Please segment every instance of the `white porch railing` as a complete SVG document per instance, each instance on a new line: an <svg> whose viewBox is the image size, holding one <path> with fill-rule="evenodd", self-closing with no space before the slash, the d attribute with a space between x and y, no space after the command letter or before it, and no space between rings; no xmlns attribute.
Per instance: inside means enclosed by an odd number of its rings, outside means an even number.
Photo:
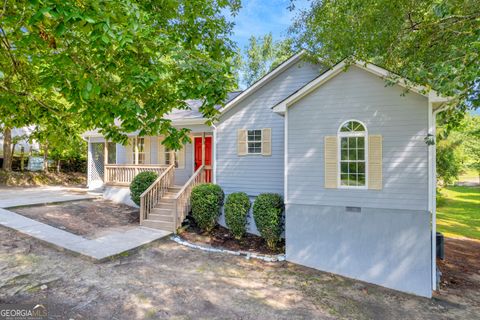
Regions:
<svg viewBox="0 0 480 320"><path fill-rule="evenodd" d="M174 230L177 230L180 226L182 222L188 214L191 208L191 197L192 189L196 186L202 183L205 183L206 181L205 165L201 165L197 170L192 176L185 184L179 192L175 195L174 210Z"/></svg>
<svg viewBox="0 0 480 320"><path fill-rule="evenodd" d="M168 188L173 186L174 182L174 178L175 168L173 164L168 166L164 172L144 191L140 197L140 225L144 219L147 219L152 209L156 207L161 198L168 190Z"/></svg>
<svg viewBox="0 0 480 320"><path fill-rule="evenodd" d="M104 184L109 185L128 186L136 175L141 172L150 171L156 172L160 176L163 172L167 170L168 166L164 165L116 165L105 165L104 178Z"/></svg>

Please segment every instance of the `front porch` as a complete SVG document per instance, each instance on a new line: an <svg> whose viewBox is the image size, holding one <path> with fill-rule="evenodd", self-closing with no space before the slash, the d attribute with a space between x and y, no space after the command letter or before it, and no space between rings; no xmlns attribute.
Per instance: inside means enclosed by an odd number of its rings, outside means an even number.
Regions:
<svg viewBox="0 0 480 320"><path fill-rule="evenodd" d="M138 173L146 171L152 171L158 173L158 179L141 195L140 212L140 224L145 226L174 232L180 225L190 210L190 195L193 187L201 183L213 182L214 178L213 170L214 160L214 141L213 132L204 132L191 133L191 143L184 145L182 149L177 151L169 150L162 144L163 137L147 137L133 136L129 137L129 144L125 146L107 141L100 137L89 139L88 176L88 185L90 189L102 187L104 191L104 198L133 205L130 199L128 187Z"/></svg>

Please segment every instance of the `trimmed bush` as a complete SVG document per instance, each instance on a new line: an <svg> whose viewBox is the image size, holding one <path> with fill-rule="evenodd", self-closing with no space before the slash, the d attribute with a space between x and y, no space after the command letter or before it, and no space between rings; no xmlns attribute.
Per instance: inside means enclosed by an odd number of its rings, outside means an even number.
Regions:
<svg viewBox="0 0 480 320"><path fill-rule="evenodd" d="M140 197L143 192L158 178L158 174L154 172L148 171L144 172L142 172L136 175L130 185L130 190L131 198L134 203L138 205L140 205Z"/></svg>
<svg viewBox="0 0 480 320"><path fill-rule="evenodd" d="M255 223L258 230L267 243L268 247L273 250L276 248L276 245L280 240L283 229L283 214L284 206L283 199L279 194L269 193L264 193L257 196L254 202L253 209L253 214Z"/></svg>
<svg viewBox="0 0 480 320"><path fill-rule="evenodd" d="M193 188L191 197L192 215L195 221L200 228L205 231L210 232L215 226L220 213L220 209L223 204L224 197L224 193L220 186L213 184L202 184Z"/></svg>
<svg viewBox="0 0 480 320"><path fill-rule="evenodd" d="M243 192L239 192L237 193L233 193L228 195L226 199L224 210L225 214L225 218L226 224L229 229L237 240L241 239L246 232L247 218L250 207L251 206L249 198L247 194Z"/></svg>

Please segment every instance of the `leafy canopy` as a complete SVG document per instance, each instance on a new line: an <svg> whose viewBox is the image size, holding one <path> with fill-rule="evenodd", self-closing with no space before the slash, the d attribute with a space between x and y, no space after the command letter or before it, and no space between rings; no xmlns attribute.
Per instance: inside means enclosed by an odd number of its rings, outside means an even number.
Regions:
<svg viewBox="0 0 480 320"><path fill-rule="evenodd" d="M251 36L249 40L248 46L245 48L243 56L240 54L241 66L240 70L242 74L242 82L248 87L258 80L288 58L293 54L292 47L292 40L289 39L274 41L271 33L270 33L260 37Z"/></svg>
<svg viewBox="0 0 480 320"><path fill-rule="evenodd" d="M214 106L223 102L229 89L234 83L230 63L233 53L233 43L228 39L232 26L222 14L229 11L235 13L239 7L239 0L136 0L114 1L91 0L69 1L43 0L5 0L0 6L0 122L9 126L20 126L30 124L60 124L66 120L75 122L83 128L99 128L106 137L118 142L127 142L125 133L139 130L141 135L165 134L172 137L172 144L187 139L186 130L176 130L163 116L175 108L186 108L185 99L199 99L203 101L201 110L207 118L213 119L217 112Z"/></svg>
<svg viewBox="0 0 480 320"><path fill-rule="evenodd" d="M375 63L418 84L426 85L438 91L442 95L455 98L454 105L449 111L450 122L460 119L467 109L477 109L480 104L479 84L480 66L480 6L478 0L374 0L370 1L358 0L313 0L310 9L302 11L291 28L291 32L295 36L297 45L305 48L316 58L320 58L327 64L332 65L347 57L353 56L359 59Z"/></svg>

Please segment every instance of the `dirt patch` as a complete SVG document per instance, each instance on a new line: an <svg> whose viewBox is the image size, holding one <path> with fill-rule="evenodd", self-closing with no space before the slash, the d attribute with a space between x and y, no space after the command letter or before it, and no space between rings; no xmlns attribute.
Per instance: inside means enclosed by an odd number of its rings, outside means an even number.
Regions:
<svg viewBox="0 0 480 320"><path fill-rule="evenodd" d="M12 211L27 217L70 232L79 235L89 238L94 238L99 236L105 231L114 228L131 227L138 226L139 220L139 209L101 199L94 200L84 200L37 206L21 207L10 209Z"/></svg>
<svg viewBox="0 0 480 320"><path fill-rule="evenodd" d="M235 239L234 237L228 229L218 225L213 229L211 233L205 233L197 227L192 219L187 219L187 223L179 236L192 243L200 245L207 245L218 248L236 251L241 251L264 254L277 254L284 253L285 245L284 239L279 243L276 250L270 250L267 246L263 238L252 234L247 234L240 240Z"/></svg>
<svg viewBox="0 0 480 320"><path fill-rule="evenodd" d="M437 263L442 273L441 289L446 290L456 290L473 289L480 290L480 241L460 239L445 238L445 260L443 261L438 259Z"/></svg>
<svg viewBox="0 0 480 320"><path fill-rule="evenodd" d="M13 186L41 186L52 185L75 186L85 186L87 181L86 173L74 172L69 173L43 172L31 172L27 171L21 172L12 171L8 172L0 169L0 185Z"/></svg>
<svg viewBox="0 0 480 320"><path fill-rule="evenodd" d="M192 250L168 240L157 242L133 254L122 257L116 260L98 264L53 249L36 240L7 229L0 227L0 303L44 303L63 319L297 319L476 319L480 313L478 289L451 290L434 299L421 298L293 264L288 262L270 263L233 256Z"/></svg>

